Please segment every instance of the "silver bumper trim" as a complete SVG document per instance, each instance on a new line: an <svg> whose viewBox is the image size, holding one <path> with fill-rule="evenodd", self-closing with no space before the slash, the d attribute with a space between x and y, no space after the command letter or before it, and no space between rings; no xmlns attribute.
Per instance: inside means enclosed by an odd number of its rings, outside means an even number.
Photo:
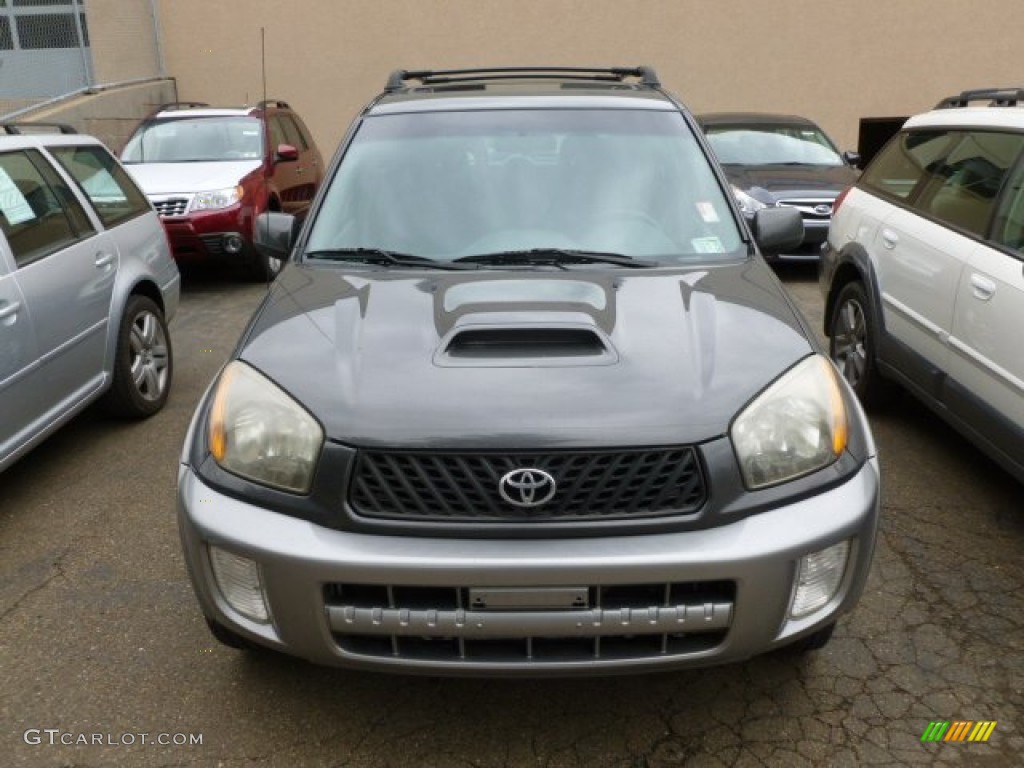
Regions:
<svg viewBox="0 0 1024 768"><path fill-rule="evenodd" d="M695 605L655 606L648 608L595 609L571 611L530 611L488 612L484 611L383 608L366 608L351 606L331 606L327 608L328 622L333 631L344 634L428 637L525 638L530 637L585 637L709 632L727 630L731 623L733 608L732 603L704 603Z"/></svg>

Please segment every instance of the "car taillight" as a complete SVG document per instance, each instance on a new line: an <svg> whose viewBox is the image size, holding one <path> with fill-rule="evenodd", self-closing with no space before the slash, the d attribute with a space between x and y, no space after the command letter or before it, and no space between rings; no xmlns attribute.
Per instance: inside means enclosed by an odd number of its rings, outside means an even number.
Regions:
<svg viewBox="0 0 1024 768"><path fill-rule="evenodd" d="M837 212L840 206L845 199L847 195L853 187L852 186L846 188L842 190L835 200L832 207L832 215L834 216Z"/></svg>

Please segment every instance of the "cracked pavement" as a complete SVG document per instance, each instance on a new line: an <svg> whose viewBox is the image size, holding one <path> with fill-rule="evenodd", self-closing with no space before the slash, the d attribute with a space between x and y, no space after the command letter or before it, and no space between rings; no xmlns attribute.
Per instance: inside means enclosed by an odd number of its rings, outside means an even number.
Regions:
<svg viewBox="0 0 1024 768"><path fill-rule="evenodd" d="M875 563L863 599L824 650L804 656L784 651L735 665L678 673L585 680L453 680L375 675L326 669L267 653L244 654L216 645L200 618L182 563L175 521L174 486L178 452L195 402L229 351L264 290L227 274L191 277L172 331L176 360L174 389L166 411L145 423L119 425L89 411L0 477L0 763L6 766L389 766L546 767L965 765L1007 766L1024 764L1024 591L1022 487L907 396L883 412L870 413L884 468L883 515ZM26 744L27 729L58 729L69 736L102 734L105 742L133 734L202 734L202 745L110 744ZM920 743L921 734L932 720L997 720L989 743ZM812 266L781 270L783 280L819 331L822 307Z"/></svg>

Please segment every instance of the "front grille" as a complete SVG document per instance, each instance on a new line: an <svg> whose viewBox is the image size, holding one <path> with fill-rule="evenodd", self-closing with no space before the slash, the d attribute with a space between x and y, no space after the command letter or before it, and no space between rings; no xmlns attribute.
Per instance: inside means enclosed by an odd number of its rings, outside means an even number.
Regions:
<svg viewBox="0 0 1024 768"><path fill-rule="evenodd" d="M159 215L164 218L171 217L183 216L187 209L189 202L189 198L171 198L152 202Z"/></svg>
<svg viewBox="0 0 1024 768"><path fill-rule="evenodd" d="M713 649L725 639L734 613L735 585L731 581L589 586L580 588L587 596L587 605L581 608L520 610L478 610L472 605L469 588L327 584L324 590L327 619L338 647L351 654L379 658L474 663L535 664L558 662L618 660L687 655Z"/></svg>
<svg viewBox="0 0 1024 768"><path fill-rule="evenodd" d="M547 453L440 453L363 450L357 455L349 496L353 511L362 517L454 523L625 520L659 516L696 514L704 504L708 493L696 451L691 445L671 448ZM515 505L502 497L499 485L508 472L523 468L542 471L554 479L555 491L549 500L536 506ZM539 488L537 493L544 496L546 488ZM516 490L505 486L507 492Z"/></svg>
<svg viewBox="0 0 1024 768"><path fill-rule="evenodd" d="M778 201L778 206L792 207L799 210L803 219L811 221L826 221L830 220L832 213L832 207L834 203L834 198L818 198L814 199L787 199Z"/></svg>

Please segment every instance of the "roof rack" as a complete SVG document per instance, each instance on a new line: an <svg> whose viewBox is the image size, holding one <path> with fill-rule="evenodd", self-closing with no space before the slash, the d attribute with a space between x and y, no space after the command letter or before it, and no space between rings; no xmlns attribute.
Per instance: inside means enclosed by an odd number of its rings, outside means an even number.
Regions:
<svg viewBox="0 0 1024 768"><path fill-rule="evenodd" d="M8 123L0 123L0 128L5 133L11 135L30 135L40 133L78 134L78 132L73 126L64 123L48 122L12 122Z"/></svg>
<svg viewBox="0 0 1024 768"><path fill-rule="evenodd" d="M999 88L979 89L963 91L958 95L945 98L936 105L935 109L958 108L967 107L971 102L980 101L989 101L989 106L998 107L1016 107L1019 101L1024 101L1024 88Z"/></svg>
<svg viewBox="0 0 1024 768"><path fill-rule="evenodd" d="M257 103L256 107L260 109L264 109L268 107L272 108L291 109L290 105L286 101L275 99L269 99L265 100L262 100Z"/></svg>
<svg viewBox="0 0 1024 768"><path fill-rule="evenodd" d="M417 81L422 85L446 84L479 81L546 79L576 80L606 82L622 82L627 78L637 78L642 85L656 88L661 86L654 68L647 66L629 68L526 67L509 67L439 70L395 70L388 78L385 91L392 92L403 89L408 81Z"/></svg>
<svg viewBox="0 0 1024 768"><path fill-rule="evenodd" d="M162 104L154 110L154 114L163 111L180 109L184 109L208 107L211 106L207 103L191 101L176 101Z"/></svg>

